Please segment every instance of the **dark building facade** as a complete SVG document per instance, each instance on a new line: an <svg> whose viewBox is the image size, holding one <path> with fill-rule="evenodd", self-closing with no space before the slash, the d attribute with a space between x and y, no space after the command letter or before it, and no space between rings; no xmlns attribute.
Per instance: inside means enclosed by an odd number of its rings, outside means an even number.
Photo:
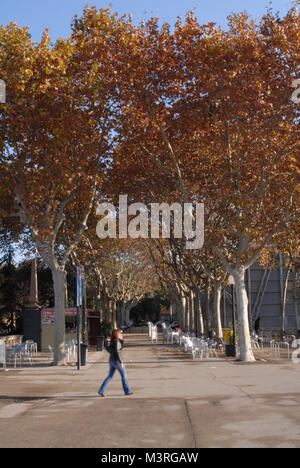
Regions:
<svg viewBox="0 0 300 468"><path fill-rule="evenodd" d="M277 268L264 270L260 265L256 264L250 268L246 274L246 279L249 302L249 318L252 328L253 327L258 318L260 330L271 331L281 330L281 325L285 286L287 274L287 270L281 257ZM300 294L299 285L295 286L295 272L290 272L289 277L286 306L285 330L289 332L294 332L300 329ZM232 321L232 315L231 311L232 307L231 295L228 290L224 296L222 307L223 322L225 329Z"/></svg>

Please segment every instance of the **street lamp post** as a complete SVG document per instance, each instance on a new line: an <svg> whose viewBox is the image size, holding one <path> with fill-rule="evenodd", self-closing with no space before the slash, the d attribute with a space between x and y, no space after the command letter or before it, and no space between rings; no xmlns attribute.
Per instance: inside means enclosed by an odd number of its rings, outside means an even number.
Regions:
<svg viewBox="0 0 300 468"><path fill-rule="evenodd" d="M236 358L236 326L235 311L235 307L234 292L235 280L233 276L231 275L229 278L229 284L231 285L232 303L232 316L233 332L233 336L234 354Z"/></svg>

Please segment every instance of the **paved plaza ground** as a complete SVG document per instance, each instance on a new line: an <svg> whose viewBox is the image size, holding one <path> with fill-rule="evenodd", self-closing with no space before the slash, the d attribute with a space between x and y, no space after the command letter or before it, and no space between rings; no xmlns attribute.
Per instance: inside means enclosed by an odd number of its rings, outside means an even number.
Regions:
<svg viewBox="0 0 300 468"><path fill-rule="evenodd" d="M97 397L97 391L108 370L107 353L90 353L88 366L79 372L73 367L64 368L38 367L4 371L0 370L0 447L28 447L161 448L244 447L300 447L300 366L287 361L259 361L255 364L248 365L224 359L211 359L207 361L193 361L179 350L162 344L152 345L145 335L127 335L127 348L123 351L129 380L136 393L131 397L123 397L120 376L116 376L109 389L107 399Z"/></svg>

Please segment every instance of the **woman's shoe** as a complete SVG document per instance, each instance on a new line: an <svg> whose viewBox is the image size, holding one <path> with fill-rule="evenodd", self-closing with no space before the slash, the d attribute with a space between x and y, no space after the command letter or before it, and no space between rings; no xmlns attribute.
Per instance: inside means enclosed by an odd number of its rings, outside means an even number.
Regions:
<svg viewBox="0 0 300 468"><path fill-rule="evenodd" d="M98 395L103 398L105 398L105 394L104 394L100 392L98 392Z"/></svg>

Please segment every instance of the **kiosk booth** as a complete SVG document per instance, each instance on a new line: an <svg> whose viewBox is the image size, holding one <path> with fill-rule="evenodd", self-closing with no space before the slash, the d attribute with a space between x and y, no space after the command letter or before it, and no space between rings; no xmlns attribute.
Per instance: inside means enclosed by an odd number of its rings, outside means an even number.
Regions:
<svg viewBox="0 0 300 468"><path fill-rule="evenodd" d="M49 347L54 347L55 320L55 308L45 309L47 308L41 310L41 351L48 351ZM65 311L65 342L77 341L77 308L67 308ZM90 346L97 346L97 339L98 329L100 322L100 311L88 310L87 313L88 335L88 341Z"/></svg>
<svg viewBox="0 0 300 468"><path fill-rule="evenodd" d="M55 309L53 308L51 309L42 309L41 314L41 347L42 351L48 351L49 347L54 347L55 319ZM65 311L65 318L66 334L65 339L66 343L77 340L77 333L76 335L77 327L77 308L66 308Z"/></svg>

